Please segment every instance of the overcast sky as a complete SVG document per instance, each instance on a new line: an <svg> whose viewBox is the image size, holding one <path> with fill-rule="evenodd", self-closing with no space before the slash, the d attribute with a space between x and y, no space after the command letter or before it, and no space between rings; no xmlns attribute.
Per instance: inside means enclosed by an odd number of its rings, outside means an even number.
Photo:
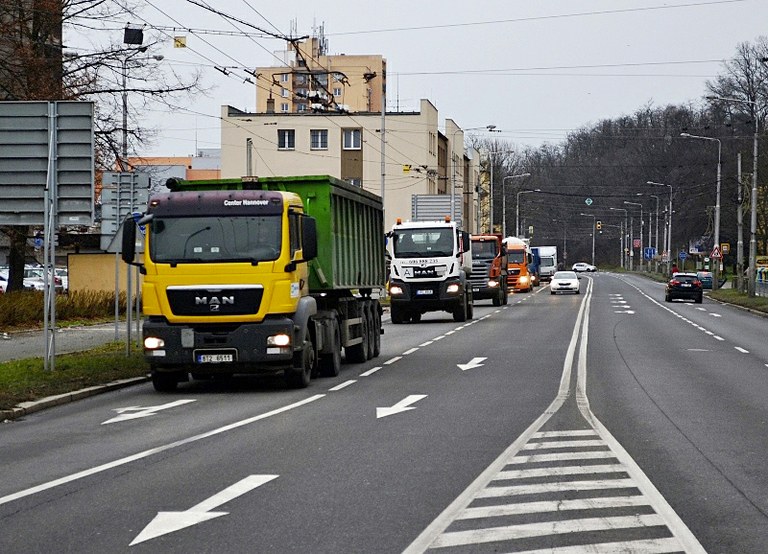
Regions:
<svg viewBox="0 0 768 554"><path fill-rule="evenodd" d="M417 110L420 98L427 98L439 109L440 119L451 118L464 128L494 125L503 132L495 137L533 146L562 140L568 132L603 119L629 114L647 104L702 102L705 81L722 71L722 62L734 56L737 45L768 34L768 0L463 0L355 0L268 2L253 0L206 1L208 5L265 30L289 34L293 22L298 35L312 34L314 25L324 25L330 54L382 54L388 61L388 110ZM198 148L219 147L219 107L225 103L252 112L255 102L254 85L242 81L248 75L238 68L277 65L272 52L286 49L284 41L259 36L245 37L197 32L249 30L246 25L229 21L198 6L205 0L140 0L141 9L129 23L144 24L166 39L161 66L182 73L197 65L202 69L205 85L213 87L208 96L200 96L172 114L161 110L147 113L147 121L160 127L157 141L138 155L186 155ZM186 34L188 49L172 48L172 35ZM171 27L192 28L193 32L173 31ZM213 66L229 68L227 77Z"/></svg>

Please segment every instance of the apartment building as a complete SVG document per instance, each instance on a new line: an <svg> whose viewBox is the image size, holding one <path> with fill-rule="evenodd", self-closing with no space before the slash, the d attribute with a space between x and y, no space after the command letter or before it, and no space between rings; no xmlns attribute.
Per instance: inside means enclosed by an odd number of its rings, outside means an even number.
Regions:
<svg viewBox="0 0 768 554"><path fill-rule="evenodd" d="M230 106L222 106L221 140L222 150L221 174L224 179L252 175L262 176L327 174L347 181L384 197L385 226L390 227L397 218L407 219L411 218L411 199L413 194L450 194L451 185L455 186L454 201L466 229L475 230L475 188L479 182L479 153L475 150L465 151L463 147L464 132L450 119L444 121L443 132L439 130L439 112L430 101L423 99L418 112L387 112L383 121L385 132L382 140L382 114L377 112L345 113L246 113Z"/></svg>

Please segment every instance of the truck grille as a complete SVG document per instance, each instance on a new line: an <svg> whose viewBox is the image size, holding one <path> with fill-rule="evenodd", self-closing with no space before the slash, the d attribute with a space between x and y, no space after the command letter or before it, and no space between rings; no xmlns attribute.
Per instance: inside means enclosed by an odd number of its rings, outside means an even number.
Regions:
<svg viewBox="0 0 768 554"><path fill-rule="evenodd" d="M172 286L167 288L167 296L173 315L204 316L223 316L257 314L263 294L263 287L259 285L209 285L207 286Z"/></svg>
<svg viewBox="0 0 768 554"><path fill-rule="evenodd" d="M491 264L491 261L473 260L472 269L472 273L470 277L470 281L473 286L479 287L483 287L487 286Z"/></svg>

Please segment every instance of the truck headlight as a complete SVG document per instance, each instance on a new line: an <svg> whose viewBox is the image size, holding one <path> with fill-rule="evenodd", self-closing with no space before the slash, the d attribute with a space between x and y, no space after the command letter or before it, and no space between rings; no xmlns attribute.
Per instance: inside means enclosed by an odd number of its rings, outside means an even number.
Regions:
<svg viewBox="0 0 768 554"><path fill-rule="evenodd" d="M499 282L497 280L493 280L493 279L488 281L488 287L491 288L495 288L499 286Z"/></svg>
<svg viewBox="0 0 768 554"><path fill-rule="evenodd" d="M391 285L389 291L390 295L393 296L398 296L403 294L404 292L402 287L398 285Z"/></svg>
<svg viewBox="0 0 768 554"><path fill-rule="evenodd" d="M280 346L278 347L289 346L291 343L291 338L289 334L284 333L279 334L267 337L267 346Z"/></svg>
<svg viewBox="0 0 768 554"><path fill-rule="evenodd" d="M162 348L165 346L164 340L160 338L156 337L150 337L152 336L144 338L144 348L150 350L154 350Z"/></svg>
<svg viewBox="0 0 768 554"><path fill-rule="evenodd" d="M519 280L522 283L527 283L529 279L529 277L525 276L521 276Z"/></svg>
<svg viewBox="0 0 768 554"><path fill-rule="evenodd" d="M453 283L454 284L449 284L446 289L446 293L451 294L455 294L459 292L459 284Z"/></svg>

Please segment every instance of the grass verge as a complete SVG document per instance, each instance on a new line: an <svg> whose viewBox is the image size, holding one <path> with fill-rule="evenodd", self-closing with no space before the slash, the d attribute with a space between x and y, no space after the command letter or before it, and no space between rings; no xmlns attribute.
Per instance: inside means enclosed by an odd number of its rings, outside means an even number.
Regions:
<svg viewBox="0 0 768 554"><path fill-rule="evenodd" d="M754 310L759 312L768 313L768 297L750 297L746 294L735 289L720 289L716 291L710 291L709 296L714 299Z"/></svg>
<svg viewBox="0 0 768 554"><path fill-rule="evenodd" d="M129 356L125 356L125 342L114 342L85 352L70 354L63 354L56 357L55 370L44 371L42 358L23 359L0 363L0 410L10 409L23 402L36 400L49 396L67 393L91 386L101 385L117 380L147 375L149 368L144 360L142 351L137 349Z"/></svg>

